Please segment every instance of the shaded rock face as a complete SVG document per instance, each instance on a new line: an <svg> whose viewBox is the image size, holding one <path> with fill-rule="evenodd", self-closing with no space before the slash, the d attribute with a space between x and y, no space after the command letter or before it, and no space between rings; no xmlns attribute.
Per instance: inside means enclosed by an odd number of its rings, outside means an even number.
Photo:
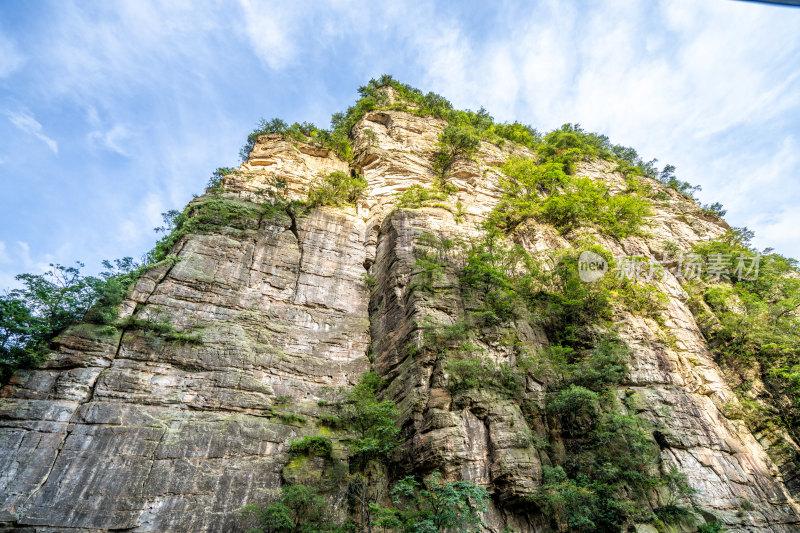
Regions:
<svg viewBox="0 0 800 533"><path fill-rule="evenodd" d="M0 528L28 531L235 531L236 510L247 504L274 501L284 483L300 478L286 469L290 441L318 431L319 401L326 387L349 387L373 364L388 384L385 394L399 406L402 444L391 465L395 474L442 472L447 479L468 479L488 488L493 497L485 522L490 531L550 532L549 520L527 499L540 486L543 466L552 464L554 451L535 445L552 431L546 419L523 412L524 406L491 390L450 392L445 364L423 345L425 319L453 325L469 310L456 272L445 272L437 282L435 298L414 288L415 249L422 234L468 237L479 234L478 226L500 198L499 167L510 156L533 157L526 149L483 144L473 160L456 162L449 173L457 191L441 208L395 209L396 195L414 185L433 184L432 160L443 122L399 111L374 111L355 126L353 167L369 181L367 196L354 207L320 207L302 215L270 209L246 225L184 236L174 247L179 262L161 265L142 275L120 313L128 325L119 329L81 324L61 336L49 361L40 369L16 375L0 397ZM696 493L694 501L735 532L800 532L800 513L784 485L781 471L741 421L726 420L721 409L737 401L713 360L678 281L667 273L659 283L669 302L661 322L621 311L616 318L622 338L632 350L631 371L619 395L637 395L637 414L652 421L662 460L684 472ZM276 176L286 180L289 197L303 198L314 179L334 171L350 172L352 167L325 150L264 135L239 171L223 179L224 197L253 200ZM702 218L696 204L665 188L670 200L658 206L647 236L615 240L597 236L616 255L661 255L666 240L683 250L724 233L724 223ZM528 221L509 237L530 252L570 247L570 235L560 236L552 227ZM514 364L514 353L503 343L502 331L489 328L481 332L481 349L492 360ZM621 191L626 183L609 162L582 163L579 172ZM534 347L548 345L547 334L534 324L513 324L518 338ZM533 378L523 386L532 406L543 407L544 388ZM154 325L168 321L176 334L161 334ZM329 498L346 515L346 503L340 494ZM666 333L674 342L659 342Z"/></svg>

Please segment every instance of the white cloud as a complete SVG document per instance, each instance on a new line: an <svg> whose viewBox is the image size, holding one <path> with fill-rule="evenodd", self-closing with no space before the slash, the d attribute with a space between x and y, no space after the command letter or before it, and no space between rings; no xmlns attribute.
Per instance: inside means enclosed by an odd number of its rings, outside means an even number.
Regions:
<svg viewBox="0 0 800 533"><path fill-rule="evenodd" d="M8 290L21 287L21 284L14 277L22 272L40 274L45 272L50 269L50 263L54 262L54 256L48 253L36 258L31 257L31 249L29 243L22 241L17 241L15 246L7 247L5 243L0 240L0 265L4 265L0 270L0 294Z"/></svg>
<svg viewBox="0 0 800 533"><path fill-rule="evenodd" d="M296 55L297 49L291 37L297 25L297 21L291 13L308 12L300 9L295 5L280 6L277 2L260 2L253 0L240 0L240 5L243 11L244 19L244 32L257 57L273 69L280 69L286 66ZM315 6L306 6L313 10Z"/></svg>
<svg viewBox="0 0 800 533"><path fill-rule="evenodd" d="M14 72L24 63L25 59L22 54L18 51L16 44L0 33L0 79L8 76Z"/></svg>
<svg viewBox="0 0 800 533"><path fill-rule="evenodd" d="M95 130L89 133L88 138L89 142L94 146L100 146L108 150L119 154L125 157L130 157L131 155L127 148L132 136L131 132L123 125L117 124L110 129L104 132L99 130Z"/></svg>
<svg viewBox="0 0 800 533"><path fill-rule="evenodd" d="M663 0L657 3L614 0L600 6L542 2L534 7L509 5L505 25L486 31L486 43L477 45L464 37L466 29L453 22L425 22L408 37L430 86L459 105L475 108L483 103L499 120L519 120L547 130L569 120L608 135L615 142L634 146L647 159L654 157L677 164L679 177L704 186L704 198L710 202L723 199L731 218L749 221L747 225L791 255L800 255L800 243L790 237L794 210L784 207L800 205L800 187L779 184L798 181L800 161L792 152L796 143L786 140L798 123L777 127L777 121L790 121L800 113L800 30L800 11L738 2L697 2L693 0Z"/></svg>
<svg viewBox="0 0 800 533"><path fill-rule="evenodd" d="M51 269L49 264L55 262L55 255L47 253L37 258L31 257L31 247L26 241L17 241L15 246L7 247L4 241L0 241L0 265L4 265L0 269L0 294L8 290L20 288L23 285L13 277L24 272L29 272L35 274L41 274ZM61 253L70 245L64 243L56 253Z"/></svg>
<svg viewBox="0 0 800 533"><path fill-rule="evenodd" d="M6 246L5 242L1 241L0 242L0 263L8 263L12 262L6 250Z"/></svg>
<svg viewBox="0 0 800 533"><path fill-rule="evenodd" d="M46 254L42 257L34 260L31 256L30 246L27 242L21 241L17 241L18 252L17 255L21 260L21 262L24 266L26 271L37 273L44 272L49 269L49 265L53 260L53 256L50 254Z"/></svg>
<svg viewBox="0 0 800 533"><path fill-rule="evenodd" d="M112 3L102 3L90 6L75 2L61 2L57 13L58 23L53 25L46 41L38 43L35 49L37 64L48 75L40 90L50 96L67 97L90 108L96 107L102 112L114 109L128 97L140 96L153 88L178 84L184 77L202 81L200 73L212 72L215 62L231 59L218 49L220 43L212 37L231 30L233 12L223 3L178 1L165 3L145 0L122 0Z"/></svg>
<svg viewBox="0 0 800 533"><path fill-rule="evenodd" d="M165 205L164 199L160 194L151 193L146 196L138 205L136 209L132 210L132 216L122 221L117 232L121 241L135 241L141 239L144 235L146 239L155 241L158 237L152 233L153 228L158 227L163 225L161 213L165 212L169 209Z"/></svg>
<svg viewBox="0 0 800 533"><path fill-rule="evenodd" d="M31 113L25 110L18 111L7 111L6 113L12 124L20 130L34 136L44 142L54 153L58 154L58 147L57 142L43 133L43 127L34 117Z"/></svg>

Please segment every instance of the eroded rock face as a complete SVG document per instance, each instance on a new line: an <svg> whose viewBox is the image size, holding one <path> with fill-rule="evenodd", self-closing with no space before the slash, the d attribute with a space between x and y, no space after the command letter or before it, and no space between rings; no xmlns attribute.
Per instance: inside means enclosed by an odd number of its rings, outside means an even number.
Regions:
<svg viewBox="0 0 800 533"><path fill-rule="evenodd" d="M319 431L316 421L323 388L351 386L371 364L389 384L385 394L399 405L402 444L392 467L397 474L441 471L447 479L468 479L487 487L494 497L485 523L490 531L549 532L549 520L527 499L540 486L543 466L552 464L554 452L536 446L550 432L546 419L524 413L522 404L488 390L450 392L445 364L423 345L425 319L453 325L469 310L455 270L437 278L435 296L413 288L415 249L422 234L470 238L500 198L499 167L510 156L534 157L528 150L484 143L473 161L457 161L449 180L459 191L441 207L395 209L396 195L414 185L430 186L435 180L431 167L442 122L400 111L372 111L354 129L355 169L363 174L369 185L366 197L355 207L323 207L301 215L270 209L246 226L186 235L175 246L179 262L157 266L139 280L121 312L128 325L120 330L82 323L59 338L51 359L40 369L16 375L0 398L0 524L21 531L232 531L237 529L235 511L246 504L273 501L283 483L303 478L287 467L289 441ZM663 460L687 474L697 504L726 524L729 531L767 532L800 531L800 513L784 485L781 471L742 423L724 418L722 408L738 402L710 355L679 282L667 272L659 286L669 299L661 321L620 311L621 336L632 350L631 372L619 395L635 395L638 414L652 421ZM333 171L351 172L350 166L326 150L265 135L240 170L222 180L226 197L254 199L278 177L287 181L289 197L304 198L312 181ZM648 236L599 240L616 255L662 255L666 241L683 251L726 230L721 220L702 218L696 204L665 188L669 199L657 205ZM509 237L530 252L570 247L570 235L562 236L550 226L527 221ZM487 328L479 338L484 355L498 362L514 363L514 352L504 344L502 329ZM578 172L622 191L626 182L606 161L583 163ZM533 324L513 324L517 337L533 346L546 346L547 334ZM544 389L534 378L523 385L530 405L543 407ZM346 502L340 493L330 499L346 514ZM157 323L170 322L173 333L158 332Z"/></svg>
<svg viewBox="0 0 800 533"><path fill-rule="evenodd" d="M218 531L234 529L235 511L248 502L269 501L279 489L289 441L306 433L306 423L284 415L313 416L322 386L349 386L366 370L369 339L367 308L368 295L364 282L364 223L349 212L322 208L293 224L285 213L263 218L254 230L190 236L178 246L179 263L150 270L138 283L127 306L139 320L168 318L175 328L200 337L201 342L181 343L134 327L108 334L98 326L80 325L61 338L59 349L42 369L16 376L2 398L2 521L19 525L101 530L134 528L139 531Z"/></svg>

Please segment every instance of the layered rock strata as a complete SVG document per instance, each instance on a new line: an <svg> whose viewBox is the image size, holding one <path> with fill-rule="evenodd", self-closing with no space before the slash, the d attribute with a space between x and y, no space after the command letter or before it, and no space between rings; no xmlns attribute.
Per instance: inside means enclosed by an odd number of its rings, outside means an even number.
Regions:
<svg viewBox="0 0 800 533"><path fill-rule="evenodd" d="M398 474L442 471L448 479L469 479L488 488L493 500L485 522L491 531L549 532L549 521L527 499L541 484L543 465L553 464L548 451L536 447L534 437L549 435L547 419L526 417L519 404L486 390L454 395L447 389L445 364L420 347L426 316L446 325L463 318L467 308L456 272L447 272L437 283L435 299L413 288L415 249L422 234L471 237L500 198L499 168L510 156L534 157L528 149L483 143L473 160L458 160L449 173L457 192L443 206L397 210L395 196L413 185L431 185L435 179L432 163L443 121L402 111L371 111L353 129L356 158L350 166L327 150L275 136L263 136L239 170L223 179L224 198L259 203L274 178L286 179L289 197L303 198L313 180L334 171L362 173L368 183L367 195L354 207L322 207L303 214L267 209L245 223L181 237L173 251L179 260L158 266L142 276L121 310L122 329L80 324L60 337L50 359L38 370L18 373L2 391L0 410L0 525L22 531L232 531L237 529L236 510L247 504L272 501L287 480L288 446L293 439L321 431L316 422L324 389L352 386L371 364L388 383L386 395L398 404L403 442L392 467ZM658 284L669 301L660 321L619 310L620 336L632 350L631 372L619 396L637 396L637 414L652 421L662 460L686 473L696 505L735 532L800 532L800 513L784 484L781 471L742 422L724 418L722 408L738 401L722 376L688 307L681 284L668 271ZM616 255L661 255L666 240L683 250L724 233L724 223L703 216L695 203L664 187L669 199L658 206L647 237L597 238ZM526 222L509 237L531 253L570 247L570 239L546 225ZM582 163L577 172L608 184L616 192L626 183L609 162ZM486 358L514 364L514 355L495 330L485 330L480 339ZM548 345L546 332L532 323L513 324L519 338L534 347ZM529 378L525 395L542 403L543 385ZM181 335L163 336L146 326L167 321ZM332 499L344 513L345 501Z"/></svg>

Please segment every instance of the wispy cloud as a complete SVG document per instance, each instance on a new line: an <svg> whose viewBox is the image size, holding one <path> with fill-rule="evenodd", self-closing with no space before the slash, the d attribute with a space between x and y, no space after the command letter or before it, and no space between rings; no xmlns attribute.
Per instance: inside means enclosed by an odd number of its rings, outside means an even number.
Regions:
<svg viewBox="0 0 800 533"><path fill-rule="evenodd" d="M43 254L39 257L32 257L31 249L29 243L24 241L18 241L7 247L6 242L0 241L0 293L10 289L18 288L22 285L15 278L16 275L23 273L29 273L40 274L46 272L50 267L49 265L55 261L53 254L47 253Z"/></svg>
<svg viewBox="0 0 800 533"><path fill-rule="evenodd" d="M100 146L110 151L129 158L131 155L127 148L132 135L130 131L123 125L118 124L105 131L95 130L89 133L88 138L89 142L94 146Z"/></svg>
<svg viewBox="0 0 800 533"><path fill-rule="evenodd" d="M0 78L4 78L17 70L24 62L24 57L19 51L15 43L4 35L0 33Z"/></svg>
<svg viewBox="0 0 800 533"><path fill-rule="evenodd" d="M296 26L296 19L292 14L292 10L298 10L296 5L286 5L288 9L282 9L279 4L272 2L260 2L252 0L240 0L240 5L243 11L244 31L251 46L257 57L273 69L279 69L285 67L294 57L297 52L296 42L291 38Z"/></svg>
<svg viewBox="0 0 800 533"><path fill-rule="evenodd" d="M795 210L785 207L800 205L800 188L792 185L800 174L800 161L784 149L788 138L799 129L795 118L800 115L800 11L746 3L681 0L646 2L611 0L600 6L542 2L531 8L509 3L506 16L479 46L464 37L467 28L458 23L443 25L441 30L424 24L407 37L418 54L428 85L461 105L476 107L482 104L502 120L520 120L548 130L568 121L580 122L586 128L608 134L614 142L635 146L647 159L655 157L678 166L679 177L704 186L703 199L710 203L722 198L734 223L755 229L760 243L775 242L790 254L800 254L796 239L786 237Z"/></svg>
<svg viewBox="0 0 800 533"><path fill-rule="evenodd" d="M634 146L645 157L676 164L680 178L703 185L702 200L726 204L729 222L755 229L761 246L771 245L800 257L795 209L800 203L800 53L800 10L721 0L608 0L601 5L590 0L463 1L456 10L445 1L377 2L366 0L298 0L291 4L266 0L239 0L234 4L212 0L123 0L91 3L63 0L40 8L0 2L1 19L26 21L0 34L0 80L8 94L0 104L10 121L0 120L0 132L9 142L2 148L3 176L15 176L0 197L0 238L12 263L1 264L0 274L30 270L17 241L30 243L31 255L69 263L80 256L90 268L106 257L139 254L151 246L160 211L180 207L201 188L214 167L234 164L236 151L259 116L323 123L352 102L356 88L372 76L388 73L407 83L443 94L459 107L486 107L499 120L521 120L545 131L570 120L610 136L614 142ZM61 157L40 157L41 146L16 131L36 136ZM39 224L43 211L60 221L59 225ZM59 249L68 240L73 248Z"/></svg>
<svg viewBox="0 0 800 533"><path fill-rule="evenodd" d="M8 111L6 113L12 124L20 130L26 133L34 136L46 144L54 154L58 154L58 146L57 142L43 133L43 127L35 118L31 113L26 110Z"/></svg>
<svg viewBox="0 0 800 533"><path fill-rule="evenodd" d="M12 262L6 250L6 246L5 242L1 241L0 242L0 264L4 263L8 263Z"/></svg>

